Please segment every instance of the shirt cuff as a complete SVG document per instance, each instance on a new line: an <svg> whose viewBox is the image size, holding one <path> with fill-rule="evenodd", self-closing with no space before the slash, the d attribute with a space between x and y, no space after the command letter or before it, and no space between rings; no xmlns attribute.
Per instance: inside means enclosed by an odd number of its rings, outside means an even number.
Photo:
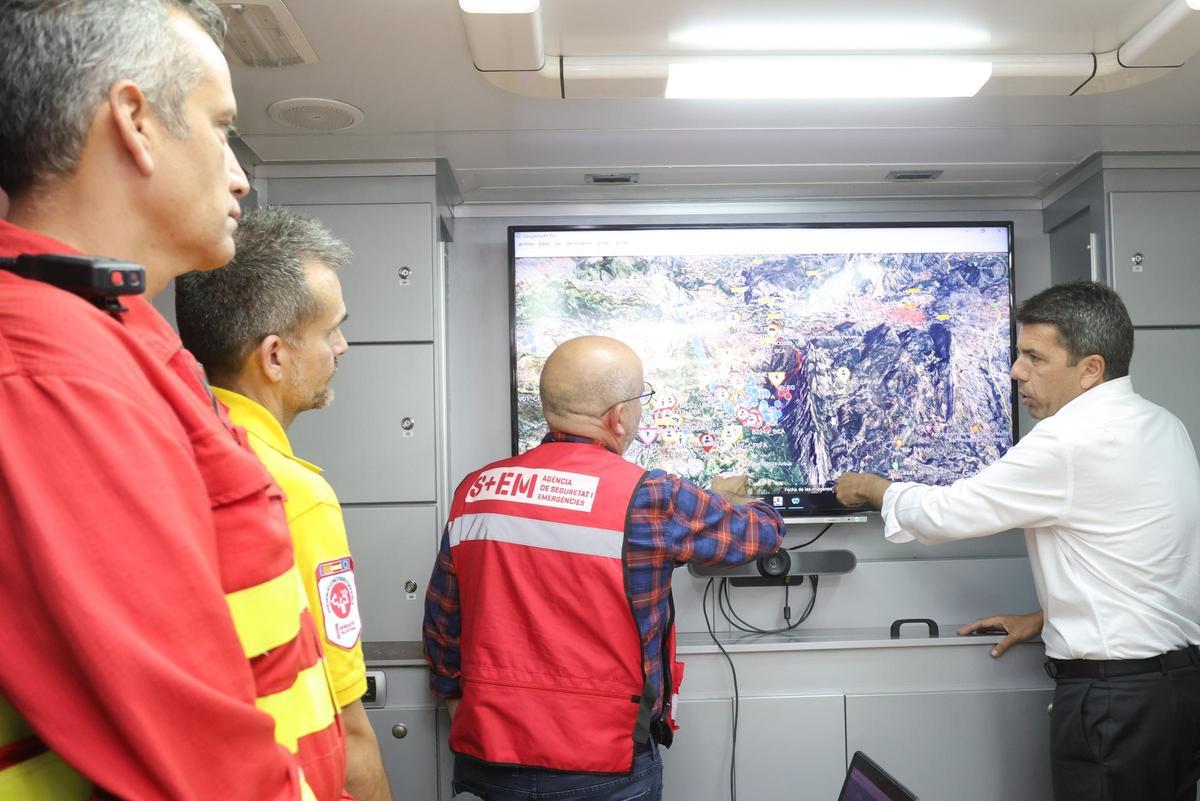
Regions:
<svg viewBox="0 0 1200 801"><path fill-rule="evenodd" d="M884 537L890 542L897 544L902 544L916 541L916 537L910 533L904 530L897 517L895 507L898 500L905 490L918 486L911 483L893 483L885 491L881 511L884 522Z"/></svg>

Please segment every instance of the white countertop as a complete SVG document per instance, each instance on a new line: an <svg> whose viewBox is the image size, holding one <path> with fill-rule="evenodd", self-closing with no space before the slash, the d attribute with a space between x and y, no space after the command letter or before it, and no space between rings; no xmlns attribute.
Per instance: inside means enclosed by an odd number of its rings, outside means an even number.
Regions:
<svg viewBox="0 0 1200 801"><path fill-rule="evenodd" d="M904 625L899 639L891 639L889 628L799 628L789 633L764 635L738 632L717 634L719 642L729 653L880 648L941 647L973 646L998 643L1005 635L997 634L958 636L954 633L962 623L939 623L940 637L929 638L925 626L913 623ZM376 642L364 644L366 663L371 667L394 666L424 666L419 642ZM678 634L677 649L679 654L719 653L719 649L707 632L691 632Z"/></svg>

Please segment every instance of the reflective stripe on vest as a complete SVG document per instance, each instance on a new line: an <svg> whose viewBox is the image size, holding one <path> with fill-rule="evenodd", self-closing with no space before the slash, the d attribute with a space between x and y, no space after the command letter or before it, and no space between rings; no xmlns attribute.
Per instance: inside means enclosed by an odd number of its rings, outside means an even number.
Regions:
<svg viewBox="0 0 1200 801"><path fill-rule="evenodd" d="M334 722L336 711L329 689L328 678L323 660L300 672L292 686L283 691L257 698L255 703L259 709L271 715L275 722L275 735L277 741L293 753L297 752L299 738L323 730Z"/></svg>
<svg viewBox="0 0 1200 801"><path fill-rule="evenodd" d="M300 631L300 612L307 613L307 597L297 568L293 565L289 570L264 583L227 594L226 598L245 655L251 659L293 640Z"/></svg>
<svg viewBox="0 0 1200 801"><path fill-rule="evenodd" d="M91 783L53 752L48 750L43 742L34 735L33 730L13 707L0 696L0 799L7 801L84 801L92 797Z"/></svg>
<svg viewBox="0 0 1200 801"><path fill-rule="evenodd" d="M303 616L309 616L307 598L298 569L294 565L282 574L261 584L230 593L226 597L246 658L252 658L294 641L300 633ZM314 664L300 671L291 686L284 690L257 698L254 704L275 719L275 739L292 753L297 753L299 739L323 730L335 722L337 710L332 681L323 657Z"/></svg>
<svg viewBox="0 0 1200 801"><path fill-rule="evenodd" d="M466 540L489 540L586 555L620 559L624 543L624 532L582 526L517 518L500 514L482 513L464 515L452 521L448 532L452 549Z"/></svg>

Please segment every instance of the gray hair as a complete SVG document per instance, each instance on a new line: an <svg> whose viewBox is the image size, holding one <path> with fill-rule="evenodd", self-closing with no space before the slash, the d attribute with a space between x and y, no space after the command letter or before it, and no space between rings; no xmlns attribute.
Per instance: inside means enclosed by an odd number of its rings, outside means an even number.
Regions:
<svg viewBox="0 0 1200 801"><path fill-rule="evenodd" d="M1116 292L1104 285L1088 281L1079 281L1050 287L1027 300L1016 309L1016 320L1023 324L1048 324L1056 327L1059 344L1067 350L1072 366L1090 355L1100 355L1105 361L1104 381L1127 376L1134 347L1134 330L1127 308Z"/></svg>
<svg viewBox="0 0 1200 801"><path fill-rule="evenodd" d="M4 31L0 59L0 187L12 198L51 177L72 174L78 165L95 110L116 82L128 79L138 86L171 135L186 138L185 99L203 75L203 66L169 21L172 10L187 15L221 47L226 33L226 21L210 0L0 0L0 30Z"/></svg>
<svg viewBox="0 0 1200 801"><path fill-rule="evenodd" d="M348 246L329 232L320 222L275 207L251 211L242 218L235 238L236 256L225 268L187 274L176 279L176 315L182 341L216 381L236 375L253 349L266 337L273 334L294 342L298 329L318 311L307 283L306 266L312 260L338 271L349 263L353 255Z"/></svg>

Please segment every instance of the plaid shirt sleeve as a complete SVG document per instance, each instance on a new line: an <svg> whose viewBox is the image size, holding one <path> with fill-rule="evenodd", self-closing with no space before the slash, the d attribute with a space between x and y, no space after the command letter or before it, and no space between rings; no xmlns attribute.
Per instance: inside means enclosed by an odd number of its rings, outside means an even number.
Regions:
<svg viewBox="0 0 1200 801"><path fill-rule="evenodd" d="M732 566L745 563L779 548L786 530L781 516L767 504L756 500L744 505L735 505L718 495L680 478L658 470L649 471L639 490L634 505L631 521L644 547L666 553L677 566L690 562L714 566Z"/></svg>
<svg viewBox="0 0 1200 801"><path fill-rule="evenodd" d="M431 669L430 687L434 696L441 699L459 698L462 694L459 682L461 621L458 583L450 548L448 527L443 532L440 548L431 577L427 586L423 632L423 644L424 656Z"/></svg>

